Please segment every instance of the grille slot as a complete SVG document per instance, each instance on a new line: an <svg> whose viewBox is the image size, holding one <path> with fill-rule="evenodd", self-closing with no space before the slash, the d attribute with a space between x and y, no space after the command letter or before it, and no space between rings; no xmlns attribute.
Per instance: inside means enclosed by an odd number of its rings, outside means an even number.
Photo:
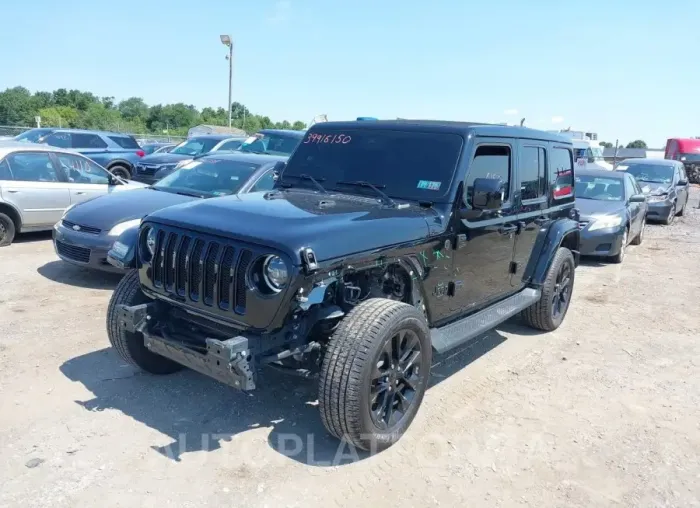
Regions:
<svg viewBox="0 0 700 508"><path fill-rule="evenodd" d="M227 310L229 309L231 302L232 281L234 280L233 263L234 260L235 248L226 246L224 250L219 270L219 282L218 303L220 308Z"/></svg>
<svg viewBox="0 0 700 508"><path fill-rule="evenodd" d="M88 234L98 235L102 230L98 228L83 225L79 224L63 219L61 224L68 229L72 229L76 226L80 229L76 230Z"/></svg>
<svg viewBox="0 0 700 508"><path fill-rule="evenodd" d="M189 250L191 245L191 238L187 236L183 236L176 254L176 274L177 294L183 296L186 294L186 281L187 273L186 269L188 258L190 254Z"/></svg>
<svg viewBox="0 0 700 508"><path fill-rule="evenodd" d="M88 263L90 259L90 249L71 245L57 240L56 245L57 250L60 255L66 258L83 263Z"/></svg>
<svg viewBox="0 0 700 508"><path fill-rule="evenodd" d="M211 242L208 247L204 267L204 303L211 306L214 298L214 289L216 285L218 267L217 260L217 256L219 252L219 243Z"/></svg>
<svg viewBox="0 0 700 508"><path fill-rule="evenodd" d="M243 250L240 255L238 264L235 275L235 311L242 314L244 312L246 305L246 281L247 271L253 254L248 250Z"/></svg>
<svg viewBox="0 0 700 508"><path fill-rule="evenodd" d="M200 288L202 277L202 262L201 257L205 245L204 241L197 239L195 242L191 257L190 259L188 279L189 283L189 295L192 300L198 301L200 296Z"/></svg>

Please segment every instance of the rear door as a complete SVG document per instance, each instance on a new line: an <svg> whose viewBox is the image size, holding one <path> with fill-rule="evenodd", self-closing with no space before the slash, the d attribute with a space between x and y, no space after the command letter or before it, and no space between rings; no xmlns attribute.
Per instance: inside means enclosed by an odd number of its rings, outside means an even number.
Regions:
<svg viewBox="0 0 700 508"><path fill-rule="evenodd" d="M54 153L52 155L59 168L63 173L64 179L69 183L71 204L76 204L108 193L115 187L110 184L111 180L110 175L106 170L89 159L76 154L60 153Z"/></svg>
<svg viewBox="0 0 700 508"><path fill-rule="evenodd" d="M13 180L2 182L2 194L3 200L13 205L23 213L23 229L32 228L50 227L61 219L63 213L70 203L70 196L69 187L55 166L48 152L44 151L30 152L26 151L10 154L6 159Z"/></svg>

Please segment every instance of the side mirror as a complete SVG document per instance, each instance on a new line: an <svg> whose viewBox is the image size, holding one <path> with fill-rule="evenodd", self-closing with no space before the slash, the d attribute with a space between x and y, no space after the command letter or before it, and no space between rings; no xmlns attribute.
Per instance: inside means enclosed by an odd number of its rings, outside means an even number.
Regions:
<svg viewBox="0 0 700 508"><path fill-rule="evenodd" d="M277 181L279 178L279 172L273 170L272 175L273 181Z"/></svg>
<svg viewBox="0 0 700 508"><path fill-rule="evenodd" d="M273 168L273 171L278 175L283 172L286 166L286 162L282 161L277 161L279 162L276 162Z"/></svg>
<svg viewBox="0 0 700 508"><path fill-rule="evenodd" d="M637 195L632 195L629 200L630 203L641 203L646 202L647 199L645 195L641 194L635 194Z"/></svg>
<svg viewBox="0 0 700 508"><path fill-rule="evenodd" d="M679 186L686 186L688 184L688 180L682 180L684 179L680 180L679 180L677 184Z"/></svg>
<svg viewBox="0 0 700 508"><path fill-rule="evenodd" d="M501 179L479 178L474 180L472 198L472 205L475 210L497 210L501 208L503 203L504 197L503 183Z"/></svg>

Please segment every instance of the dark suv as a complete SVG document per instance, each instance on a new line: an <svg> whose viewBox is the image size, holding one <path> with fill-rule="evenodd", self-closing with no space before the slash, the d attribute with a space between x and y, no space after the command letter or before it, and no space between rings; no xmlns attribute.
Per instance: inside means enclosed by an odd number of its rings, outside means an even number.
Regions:
<svg viewBox="0 0 700 508"><path fill-rule="evenodd" d="M72 149L84 155L109 170L112 174L129 180L133 174L135 164L144 156L145 152L131 135L119 133L87 130L52 128L36 128L27 131L15 137L15 140L46 144L57 147Z"/></svg>
<svg viewBox="0 0 700 508"><path fill-rule="evenodd" d="M255 389L258 369L267 366L291 373L319 377L319 404L323 423L331 433L363 449L382 449L399 439L414 418L428 385L433 351L441 354L478 336L519 312L531 327L550 332L562 323L570 302L579 254L579 234L574 199L572 143L558 135L524 128L462 123L401 120L321 123L312 127L286 164L278 163L280 174L272 191L171 206L145 217L139 229L108 254L114 264L135 267L118 285L109 304L107 325L110 342L125 360L153 374L168 374L186 366L243 390Z"/></svg>

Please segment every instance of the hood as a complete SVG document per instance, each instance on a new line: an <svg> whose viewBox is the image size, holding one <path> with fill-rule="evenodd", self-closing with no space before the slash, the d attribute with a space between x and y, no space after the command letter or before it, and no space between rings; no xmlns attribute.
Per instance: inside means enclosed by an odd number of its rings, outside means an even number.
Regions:
<svg viewBox="0 0 700 508"><path fill-rule="evenodd" d="M145 156L140 159L139 163L144 164L175 164L179 162L184 160L188 160L193 158L193 156L181 154L165 153L158 153Z"/></svg>
<svg viewBox="0 0 700 508"><path fill-rule="evenodd" d="M158 191L148 188L133 190L129 192L115 192L97 197L74 206L66 213L66 219L77 224L94 227L107 231L117 224L128 220L139 219L159 209L178 204L201 199L195 197L185 196L163 191Z"/></svg>
<svg viewBox="0 0 700 508"><path fill-rule="evenodd" d="M295 262L299 262L299 251L306 246L312 248L320 261L426 238L429 232L428 219L433 219L437 214L434 210L412 205L400 209L387 207L370 198L336 194L325 195L298 189L264 193L252 193L197 201L158 211L148 218L156 222L231 238L270 247L287 253Z"/></svg>
<svg viewBox="0 0 700 508"><path fill-rule="evenodd" d="M613 215L623 213L625 210L625 204L621 201L607 201L587 199L577 198L574 206L579 210L581 221L589 221L593 216L604 215Z"/></svg>
<svg viewBox="0 0 700 508"><path fill-rule="evenodd" d="M642 190L645 195L655 195L662 194L670 192L671 188L671 184L667 183L659 183L651 182L637 181Z"/></svg>

